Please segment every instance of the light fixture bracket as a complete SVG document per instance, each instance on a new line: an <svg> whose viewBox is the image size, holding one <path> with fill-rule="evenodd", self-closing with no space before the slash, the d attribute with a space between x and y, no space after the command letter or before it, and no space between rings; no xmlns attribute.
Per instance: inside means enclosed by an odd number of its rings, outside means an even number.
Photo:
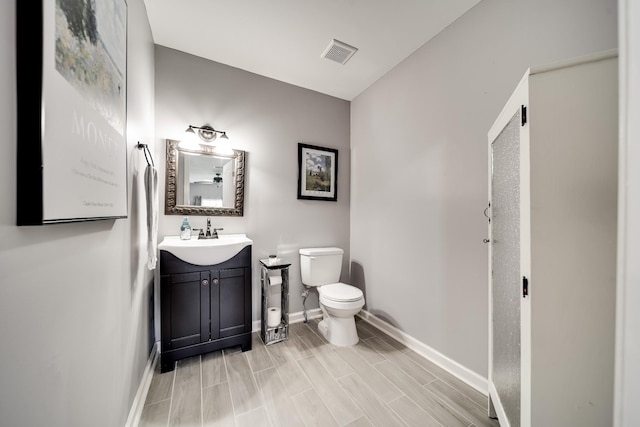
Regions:
<svg viewBox="0 0 640 427"><path fill-rule="evenodd" d="M209 126L203 126L198 129L198 135L203 141L210 142L216 139L217 135L215 129Z"/></svg>
<svg viewBox="0 0 640 427"><path fill-rule="evenodd" d="M194 129L196 129L198 135L201 140L207 143L211 143L217 138L217 134L226 135L226 132L224 131L217 130L210 126L206 125L201 126L197 126L189 125L186 131L187 132L195 133Z"/></svg>

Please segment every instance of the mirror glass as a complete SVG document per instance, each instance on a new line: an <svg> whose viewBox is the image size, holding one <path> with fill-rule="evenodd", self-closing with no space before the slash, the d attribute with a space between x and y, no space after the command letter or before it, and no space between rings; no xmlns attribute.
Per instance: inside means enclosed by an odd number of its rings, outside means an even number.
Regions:
<svg viewBox="0 0 640 427"><path fill-rule="evenodd" d="M214 155L213 151L214 147L206 144L199 144L199 149L186 149L179 146L179 141L167 140L165 214L170 215L236 216L243 216L245 161L245 151L235 150L233 157L222 157Z"/></svg>

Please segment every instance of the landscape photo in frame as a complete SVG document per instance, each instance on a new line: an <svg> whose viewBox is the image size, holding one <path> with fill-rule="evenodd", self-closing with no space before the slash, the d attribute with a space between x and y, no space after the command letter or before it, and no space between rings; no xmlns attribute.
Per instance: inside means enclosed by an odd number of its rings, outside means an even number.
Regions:
<svg viewBox="0 0 640 427"><path fill-rule="evenodd" d="M298 143L298 199L337 201L337 181L338 159L338 149L328 148L302 143Z"/></svg>

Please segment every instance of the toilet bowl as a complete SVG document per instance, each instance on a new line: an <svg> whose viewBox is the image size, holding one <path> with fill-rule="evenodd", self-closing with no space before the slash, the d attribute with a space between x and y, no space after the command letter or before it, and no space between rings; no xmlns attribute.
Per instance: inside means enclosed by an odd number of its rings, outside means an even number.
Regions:
<svg viewBox="0 0 640 427"><path fill-rule="evenodd" d="M314 287L318 291L320 307L323 314L323 320L318 323L318 330L324 338L332 344L338 346L349 346L357 344L359 340L354 317L362 308L365 304L363 292L354 286L338 282L342 265L343 249L330 247L328 248L308 248L300 249L302 283L307 287Z"/></svg>

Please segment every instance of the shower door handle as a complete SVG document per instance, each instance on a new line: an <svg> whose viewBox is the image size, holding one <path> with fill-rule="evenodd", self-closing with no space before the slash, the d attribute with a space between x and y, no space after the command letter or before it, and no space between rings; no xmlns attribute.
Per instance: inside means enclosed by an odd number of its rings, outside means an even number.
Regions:
<svg viewBox="0 0 640 427"><path fill-rule="evenodd" d="M490 215L489 211L491 207L491 203L489 202L488 206L484 209L483 213L486 218L487 218L490 223L491 221Z"/></svg>

